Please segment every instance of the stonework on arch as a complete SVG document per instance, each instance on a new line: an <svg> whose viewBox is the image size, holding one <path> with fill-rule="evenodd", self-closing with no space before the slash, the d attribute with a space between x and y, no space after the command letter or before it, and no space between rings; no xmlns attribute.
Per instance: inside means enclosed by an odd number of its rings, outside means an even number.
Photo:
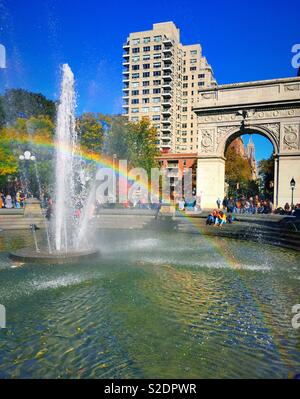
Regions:
<svg viewBox="0 0 300 399"><path fill-rule="evenodd" d="M286 151L296 151L300 149L299 134L299 124L289 124L284 126L283 141L283 150Z"/></svg>
<svg viewBox="0 0 300 399"><path fill-rule="evenodd" d="M274 200L276 204L281 206L290 201L290 189L289 182L293 176L296 181L297 188L295 201L300 202L300 77L251 82L217 86L213 88L200 90L198 104L193 108L197 116L198 138L198 169L197 192L202 192L206 199L203 203L210 206L215 206L215 198L224 195L224 175L225 171L224 164L225 160L224 155L226 144L233 136L246 133L256 133L264 135L272 142L276 158Z"/></svg>

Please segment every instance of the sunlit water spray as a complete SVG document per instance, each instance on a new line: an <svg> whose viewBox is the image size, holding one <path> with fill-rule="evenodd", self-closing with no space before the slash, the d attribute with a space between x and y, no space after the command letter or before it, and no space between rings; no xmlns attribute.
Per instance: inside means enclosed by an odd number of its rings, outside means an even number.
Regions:
<svg viewBox="0 0 300 399"><path fill-rule="evenodd" d="M74 76L68 64L64 64L62 68L63 72L60 101L58 109L55 143L56 152L55 193L55 202L53 224L54 240L55 250L67 252L82 249L78 240L78 232L80 232L79 238L82 238L82 226L86 224L85 217L78 217L78 212L82 215L89 215L85 210L85 201L89 206L91 201L86 201L88 194L85 186L86 182L83 162L78 155L77 130L76 132L75 113L76 101L74 85Z"/></svg>

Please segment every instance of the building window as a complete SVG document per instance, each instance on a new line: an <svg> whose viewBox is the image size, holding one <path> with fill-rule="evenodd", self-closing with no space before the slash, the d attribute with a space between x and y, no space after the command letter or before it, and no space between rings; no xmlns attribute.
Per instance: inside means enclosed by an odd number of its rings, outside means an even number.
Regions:
<svg viewBox="0 0 300 399"><path fill-rule="evenodd" d="M153 94L160 94L161 93L161 89L160 88L156 88L154 89L153 90Z"/></svg>
<svg viewBox="0 0 300 399"><path fill-rule="evenodd" d="M132 74L132 79L138 79L139 77L139 73L136 73Z"/></svg>
<svg viewBox="0 0 300 399"><path fill-rule="evenodd" d="M152 120L155 121L160 121L160 115L153 115Z"/></svg>
<svg viewBox="0 0 300 399"><path fill-rule="evenodd" d="M154 71L153 74L153 76L161 76L161 71Z"/></svg>
<svg viewBox="0 0 300 399"><path fill-rule="evenodd" d="M143 43L150 43L151 39L150 37L145 37L143 41L145 42Z"/></svg>
<svg viewBox="0 0 300 399"><path fill-rule="evenodd" d="M190 67L190 71L196 71L197 67Z"/></svg>
<svg viewBox="0 0 300 399"><path fill-rule="evenodd" d="M204 86L206 84L203 82L198 82L198 86Z"/></svg>
<svg viewBox="0 0 300 399"><path fill-rule="evenodd" d="M150 102L149 98L143 98L142 101L143 104L148 104Z"/></svg>
<svg viewBox="0 0 300 399"><path fill-rule="evenodd" d="M193 64L197 63L197 59L192 59L191 58L190 63Z"/></svg>
<svg viewBox="0 0 300 399"><path fill-rule="evenodd" d="M143 69L150 69L150 64L143 64Z"/></svg>
<svg viewBox="0 0 300 399"><path fill-rule="evenodd" d="M149 89L144 89L142 92L143 95L148 95L150 93Z"/></svg>
<svg viewBox="0 0 300 399"><path fill-rule="evenodd" d="M132 53L139 53L140 52L140 48L132 48Z"/></svg>
<svg viewBox="0 0 300 399"><path fill-rule="evenodd" d="M139 90L132 90L131 95L135 96L138 95L139 95Z"/></svg>
<svg viewBox="0 0 300 399"><path fill-rule="evenodd" d="M139 82L133 82L132 84L132 88L140 87L139 86Z"/></svg>
<svg viewBox="0 0 300 399"><path fill-rule="evenodd" d="M154 97L153 99L152 97L152 102L155 103L160 103L161 100L160 97Z"/></svg>
<svg viewBox="0 0 300 399"><path fill-rule="evenodd" d="M190 53L192 55L196 55L197 54L197 50L191 50Z"/></svg>
<svg viewBox="0 0 300 399"><path fill-rule="evenodd" d="M140 39L138 38L134 39L133 38L132 42L135 46L136 45L140 43Z"/></svg>
<svg viewBox="0 0 300 399"><path fill-rule="evenodd" d="M162 47L160 46L162 45L155 45L154 47L154 51L160 51Z"/></svg>
<svg viewBox="0 0 300 399"><path fill-rule="evenodd" d="M161 85L161 80L154 80L153 83L154 87L155 86Z"/></svg>
<svg viewBox="0 0 300 399"><path fill-rule="evenodd" d="M143 84L144 87L146 87L150 85L150 82L148 81L144 81Z"/></svg>
<svg viewBox="0 0 300 399"><path fill-rule="evenodd" d="M139 113L139 108L132 108L131 112L134 113Z"/></svg>
<svg viewBox="0 0 300 399"><path fill-rule="evenodd" d="M132 57L132 62L139 62L140 58L139 56L136 56Z"/></svg>
<svg viewBox="0 0 300 399"><path fill-rule="evenodd" d="M150 56L148 53L147 55L143 55L143 61L145 61L150 60Z"/></svg>
<svg viewBox="0 0 300 399"><path fill-rule="evenodd" d="M205 74L200 74L199 73L198 78L201 79L205 78Z"/></svg>
<svg viewBox="0 0 300 399"><path fill-rule="evenodd" d="M155 112L160 112L160 106L154 106L153 108L152 106L152 111Z"/></svg>
<svg viewBox="0 0 300 399"><path fill-rule="evenodd" d="M153 59L161 59L161 53L156 53L153 55Z"/></svg>
<svg viewBox="0 0 300 399"><path fill-rule="evenodd" d="M144 53L145 52L149 52L150 50L150 46L147 46L143 48Z"/></svg>
<svg viewBox="0 0 300 399"><path fill-rule="evenodd" d="M142 107L142 112L144 113L148 113L149 111L149 107Z"/></svg>
<svg viewBox="0 0 300 399"><path fill-rule="evenodd" d="M188 76L186 75L184 76L183 77L183 81L187 81L188 80Z"/></svg>
<svg viewBox="0 0 300 399"><path fill-rule="evenodd" d="M150 72L143 72L143 78L147 78L150 77Z"/></svg>
<svg viewBox="0 0 300 399"><path fill-rule="evenodd" d="M131 102L131 104L139 104L139 99L132 99Z"/></svg>
<svg viewBox="0 0 300 399"><path fill-rule="evenodd" d="M183 88L188 88L188 83L184 83L183 86Z"/></svg>
<svg viewBox="0 0 300 399"><path fill-rule="evenodd" d="M139 65L132 65L132 70L139 70Z"/></svg>
<svg viewBox="0 0 300 399"><path fill-rule="evenodd" d="M161 67L161 63L159 62L155 62L153 65L154 68L160 68Z"/></svg>
<svg viewBox="0 0 300 399"><path fill-rule="evenodd" d="M162 38L162 36L154 36L154 42L161 42Z"/></svg>
<svg viewBox="0 0 300 399"><path fill-rule="evenodd" d="M138 122L139 118L140 117L131 117L131 121L134 122Z"/></svg>

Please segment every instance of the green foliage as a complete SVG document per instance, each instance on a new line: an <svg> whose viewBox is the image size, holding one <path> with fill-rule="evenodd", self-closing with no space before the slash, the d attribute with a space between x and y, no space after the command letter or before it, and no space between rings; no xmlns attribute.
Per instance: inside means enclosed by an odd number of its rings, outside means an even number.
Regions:
<svg viewBox="0 0 300 399"><path fill-rule="evenodd" d="M0 125L1 123L1 112L2 114L2 119L4 114L5 123L12 124L19 118L27 118L41 116L48 116L53 122L56 115L56 107L54 102L48 99L41 94L34 93L21 89L8 89L1 98L2 106L0 104Z"/></svg>
<svg viewBox="0 0 300 399"><path fill-rule="evenodd" d="M77 120L77 128L79 135L80 146L83 146L86 150L98 153L102 152L104 137L104 130L103 121L101 118L102 114L84 113Z"/></svg>
<svg viewBox="0 0 300 399"><path fill-rule="evenodd" d="M124 159L128 161L130 166L144 168L149 174L152 167L156 167L158 166L156 158L159 154L155 141L156 141L156 129L152 127L148 118L144 118L140 121L136 123L128 122L127 119L122 116L115 116L110 119L107 137L108 141L108 151L110 155L116 154L118 159Z"/></svg>
<svg viewBox="0 0 300 399"><path fill-rule="evenodd" d="M262 180L263 190L265 195L268 197L272 196L273 191L274 177L274 157L272 154L268 159L264 159L259 162L259 174Z"/></svg>
<svg viewBox="0 0 300 399"><path fill-rule="evenodd" d="M229 147L226 153L226 159L225 174L227 182L238 183L246 182L250 180L252 175L251 170L251 166L248 160L243 158L241 155L236 152L234 148Z"/></svg>
<svg viewBox="0 0 300 399"><path fill-rule="evenodd" d="M251 166L248 160L242 157L233 147L229 147L226 153L225 176L226 181L228 184L228 195L235 197L242 195L251 196L258 194L258 187L257 183L252 180Z"/></svg>
<svg viewBox="0 0 300 399"><path fill-rule="evenodd" d="M108 125L109 125L107 133L107 152L111 155L116 154L118 159L122 159L127 160L129 159L129 147L128 132L129 134L128 125L128 121L124 116L118 115L117 116L113 116L108 119Z"/></svg>

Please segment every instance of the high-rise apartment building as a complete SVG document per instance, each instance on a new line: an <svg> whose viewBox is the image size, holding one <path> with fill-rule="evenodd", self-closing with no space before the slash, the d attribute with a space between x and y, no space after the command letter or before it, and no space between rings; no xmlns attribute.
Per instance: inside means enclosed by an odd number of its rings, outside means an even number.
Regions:
<svg viewBox="0 0 300 399"><path fill-rule="evenodd" d="M198 147L197 138L197 121L192 109L198 95L198 90L216 85L212 69L203 55L200 44L190 45L183 45L180 41L180 32L173 22L155 23L152 30L141 32L131 33L123 47L124 51L123 58L123 105L124 113L130 121L136 122L146 115L157 129L157 144L162 152L184 153L196 152Z"/></svg>

